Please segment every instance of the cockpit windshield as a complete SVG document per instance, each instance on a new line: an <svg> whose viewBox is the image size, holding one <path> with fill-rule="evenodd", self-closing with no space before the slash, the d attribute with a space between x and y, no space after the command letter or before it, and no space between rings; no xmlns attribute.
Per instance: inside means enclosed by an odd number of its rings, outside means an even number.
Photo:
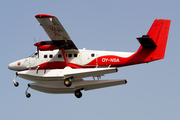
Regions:
<svg viewBox="0 0 180 120"><path fill-rule="evenodd" d="M36 52L31 55L30 57L32 58L36 58L38 54L37 50Z"/></svg>

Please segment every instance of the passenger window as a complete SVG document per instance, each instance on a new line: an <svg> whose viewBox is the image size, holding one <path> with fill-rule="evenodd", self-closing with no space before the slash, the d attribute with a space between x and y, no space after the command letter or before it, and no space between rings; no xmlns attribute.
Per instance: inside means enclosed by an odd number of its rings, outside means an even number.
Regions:
<svg viewBox="0 0 180 120"><path fill-rule="evenodd" d="M60 54L59 53L58 58L61 58L63 56Z"/></svg>
<svg viewBox="0 0 180 120"><path fill-rule="evenodd" d="M50 56L49 54L49 58L53 58L53 57L52 53Z"/></svg>
<svg viewBox="0 0 180 120"><path fill-rule="evenodd" d="M77 57L77 54L74 54L74 57Z"/></svg>
<svg viewBox="0 0 180 120"><path fill-rule="evenodd" d="M44 58L47 58L47 55L44 55Z"/></svg>
<svg viewBox="0 0 180 120"><path fill-rule="evenodd" d="M91 57L94 57L96 55L93 53L92 52Z"/></svg>
<svg viewBox="0 0 180 120"><path fill-rule="evenodd" d="M68 57L72 57L72 54L68 54Z"/></svg>

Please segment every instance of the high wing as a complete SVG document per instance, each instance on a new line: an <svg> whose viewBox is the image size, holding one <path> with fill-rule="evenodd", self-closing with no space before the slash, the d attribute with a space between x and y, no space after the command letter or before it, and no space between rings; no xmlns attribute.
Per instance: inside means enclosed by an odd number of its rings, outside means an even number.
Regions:
<svg viewBox="0 0 180 120"><path fill-rule="evenodd" d="M73 42L72 41L68 34L65 30L61 23L59 21L55 16L44 14L39 14L35 16L38 21L53 42L55 44L61 49L77 49L77 48Z"/></svg>

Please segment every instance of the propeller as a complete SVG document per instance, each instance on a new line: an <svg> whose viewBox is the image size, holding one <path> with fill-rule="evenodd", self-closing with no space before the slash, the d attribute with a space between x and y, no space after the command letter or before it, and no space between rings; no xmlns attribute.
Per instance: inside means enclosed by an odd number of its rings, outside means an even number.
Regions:
<svg viewBox="0 0 180 120"><path fill-rule="evenodd" d="M37 53L39 59L39 47L38 43L34 37L35 44L34 44L37 48ZM40 42L41 37L39 40Z"/></svg>

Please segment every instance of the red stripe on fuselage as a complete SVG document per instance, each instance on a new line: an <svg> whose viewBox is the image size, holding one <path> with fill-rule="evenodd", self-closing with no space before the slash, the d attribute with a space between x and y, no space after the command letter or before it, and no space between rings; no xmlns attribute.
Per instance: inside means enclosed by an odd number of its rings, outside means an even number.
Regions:
<svg viewBox="0 0 180 120"><path fill-rule="evenodd" d="M99 67L108 66L117 67L124 66L128 65L135 64L135 61L132 61L129 59L133 58L131 56L126 58L113 55L108 55L106 56L102 56L97 58L93 60L87 64L83 65L80 65L72 63L69 62L68 65L69 66L73 68L93 68L98 66ZM37 66L39 66L39 69L62 69L66 67L66 63L63 61L55 61L51 62L46 62Z"/></svg>
<svg viewBox="0 0 180 120"><path fill-rule="evenodd" d="M64 69L66 67L66 63L63 61L55 61L51 62L46 62L37 66L39 66L38 70L39 69ZM73 68L83 68L79 65L73 64L74 63L69 63L68 67L69 66Z"/></svg>
<svg viewBox="0 0 180 120"><path fill-rule="evenodd" d="M154 53L156 49L152 48L148 49L143 49L145 48L140 47L138 51L135 53L128 57L121 57L114 55L109 55L103 56L96 58L90 62L86 64L82 65L77 64L68 62L68 66L74 68L94 68L98 66L99 67L108 66L115 67L119 67L131 65L136 64L143 63L147 63L158 59L153 58ZM67 65L67 61L55 61L51 62L46 62L36 66L37 67L39 66L38 70L39 69L64 69Z"/></svg>

